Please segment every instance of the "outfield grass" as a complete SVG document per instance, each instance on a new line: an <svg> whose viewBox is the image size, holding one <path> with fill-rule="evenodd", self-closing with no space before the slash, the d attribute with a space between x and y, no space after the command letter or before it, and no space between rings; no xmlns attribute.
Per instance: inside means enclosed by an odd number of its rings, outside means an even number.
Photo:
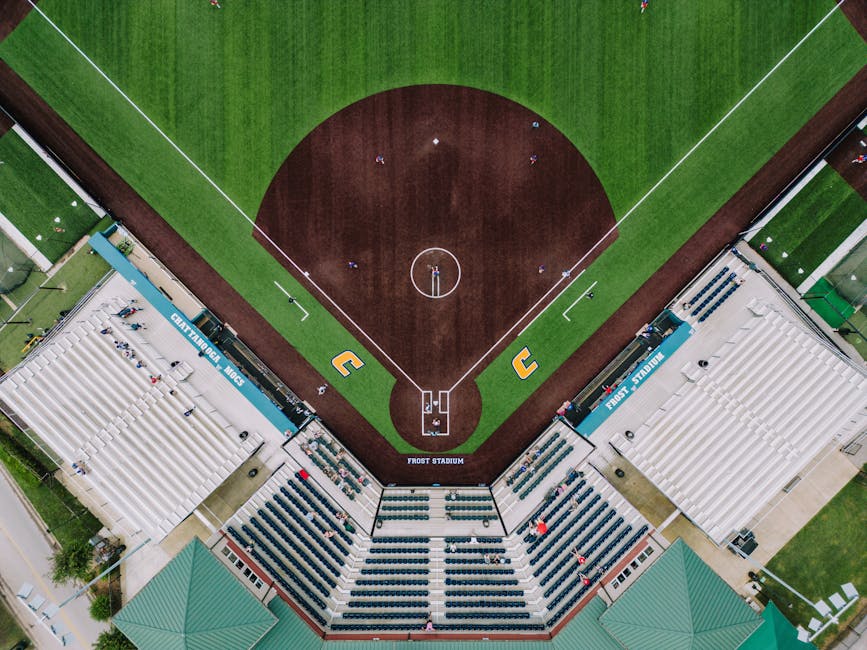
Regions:
<svg viewBox="0 0 867 650"><path fill-rule="evenodd" d="M98 221L96 215L16 133L10 130L0 138L0 159L4 163L0 168L0 212L42 253L52 262L56 261ZM62 228L65 232L56 232L54 228ZM78 202L74 208L71 202Z"/></svg>
<svg viewBox="0 0 867 650"><path fill-rule="evenodd" d="M230 3L220 12L194 3L72 3L44 0L39 5L252 217L276 169L302 137L333 112L372 93L414 83L457 83L502 94L531 108L562 131L592 163L620 218L831 8L831 3L675 3L653 8L643 17L631 3L517 1L485 4L460 2ZM862 66L867 47L839 11L649 198L622 227L619 240L585 274L600 281L599 300L582 305L568 328L558 315L584 287L577 284L477 379L483 396L483 417L472 439L456 451L471 452L523 401ZM341 381L329 364L334 354L349 348L362 354L360 344L249 237L250 225L34 12L0 47L0 55L27 81L279 331L401 452L413 450L394 430L388 408L393 376L367 353L365 369ZM509 362L518 347L530 344L541 368L526 382L517 382ZM303 325L272 284L276 279L312 313Z"/></svg>
<svg viewBox="0 0 867 650"><path fill-rule="evenodd" d="M753 239L751 243L759 252L790 284L796 287L830 255L867 217L867 203L832 167L826 166L808 183L798 193ZM763 251L758 248L763 242L769 247ZM768 236L773 240L768 243Z"/></svg>
<svg viewBox="0 0 867 650"><path fill-rule="evenodd" d="M803 528L767 563L767 568L811 600L827 599L834 591L842 595L841 584L852 582L861 595L867 593L867 532L864 515L867 510L867 475L862 474L851 481ZM806 625L812 617L817 617L816 611L776 584L771 587L778 596L775 600L781 612L795 624Z"/></svg>
<svg viewBox="0 0 867 650"><path fill-rule="evenodd" d="M32 274L45 281L40 285L44 288L34 287L30 297L24 300L14 315L14 321L22 321L33 320L29 325L6 325L0 329L0 369L6 371L18 364L23 357L22 351L28 334L39 334L44 329L49 329L55 325L61 311L72 308L110 268L99 255L89 255L89 246L84 246L67 261L51 278L45 279L43 274ZM62 287L62 291L46 287Z"/></svg>

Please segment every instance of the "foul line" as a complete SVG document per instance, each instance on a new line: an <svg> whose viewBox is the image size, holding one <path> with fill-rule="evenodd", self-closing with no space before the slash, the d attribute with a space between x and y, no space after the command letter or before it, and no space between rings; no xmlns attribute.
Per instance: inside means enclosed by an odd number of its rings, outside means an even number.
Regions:
<svg viewBox="0 0 867 650"><path fill-rule="evenodd" d="M302 311L304 315L301 319L301 323L308 318L309 312L298 302L296 298L287 291L276 281L273 282L288 298L290 303L295 305Z"/></svg>
<svg viewBox="0 0 867 650"><path fill-rule="evenodd" d="M562 315L567 321L571 322L571 319L567 316L567 312L569 311L583 298L598 284L598 281L594 281L576 300L572 302L562 314Z"/></svg>
<svg viewBox="0 0 867 650"><path fill-rule="evenodd" d="M350 323L420 392L420 387L357 323L276 244L207 174L156 125L77 45L31 0L27 0L33 9L40 15L145 119L226 201L314 287ZM652 195L728 118L786 61L842 6L846 0L839 0L831 10L809 31L678 161L568 270L573 271L594 251ZM509 328L500 339L474 363L448 391L452 391L547 297L566 278L562 278ZM555 300L544 307L536 317L541 316ZM563 292L574 283L577 277L567 283Z"/></svg>
<svg viewBox="0 0 867 650"><path fill-rule="evenodd" d="M691 148L670 169L577 261L569 270L573 272L595 250L629 218L655 191L669 177L757 90L788 58L798 50L809 37L819 29L846 0L839 0L835 6L780 59L724 116ZM556 288L560 285L564 278L562 278L511 326L497 342L476 361L452 387L450 391L459 385L531 312ZM536 315L534 321L542 315L559 297L559 295ZM568 282L560 294L564 293L580 275ZM532 322L518 333L523 334Z"/></svg>
<svg viewBox="0 0 867 650"><path fill-rule="evenodd" d="M329 295L300 268L296 262L285 253L238 205L165 133L147 115L141 108L116 85L96 63L92 60L37 6L33 0L27 0L31 7L51 25L53 29L76 50L85 61L121 95L134 110L141 115L152 128L218 192L252 227L256 231L285 259L350 323L372 344L377 351L417 389L421 390L417 383L345 312Z"/></svg>

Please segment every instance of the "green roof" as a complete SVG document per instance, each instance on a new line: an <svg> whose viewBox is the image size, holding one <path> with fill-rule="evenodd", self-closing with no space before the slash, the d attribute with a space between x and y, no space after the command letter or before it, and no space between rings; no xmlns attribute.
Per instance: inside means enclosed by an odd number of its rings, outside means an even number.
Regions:
<svg viewBox="0 0 867 650"><path fill-rule="evenodd" d="M559 650L623 650L622 646L609 635L599 622L599 617L606 609L606 603L597 596L584 606L553 639L553 646Z"/></svg>
<svg viewBox="0 0 867 650"><path fill-rule="evenodd" d="M255 646L255 650L316 650L322 648L324 642L320 635L316 634L306 622L287 604L279 597L274 597L268 605L268 609L278 618L277 622Z"/></svg>
<svg viewBox="0 0 867 650"><path fill-rule="evenodd" d="M761 626L740 646L738 650L815 650L815 646L810 643L797 640L797 631L773 603L769 602L762 614L763 622Z"/></svg>
<svg viewBox="0 0 867 650"><path fill-rule="evenodd" d="M654 564L629 587L599 619L607 631L624 646L632 650L647 648L665 648L669 650L735 650L762 622L758 615L711 569L683 542L683 541L678 538Z"/></svg>
<svg viewBox="0 0 867 650"><path fill-rule="evenodd" d="M113 618L114 624L141 650L212 650L216 648L230 648L241 650L252 647L275 623L275 616L196 538L173 559Z"/></svg>

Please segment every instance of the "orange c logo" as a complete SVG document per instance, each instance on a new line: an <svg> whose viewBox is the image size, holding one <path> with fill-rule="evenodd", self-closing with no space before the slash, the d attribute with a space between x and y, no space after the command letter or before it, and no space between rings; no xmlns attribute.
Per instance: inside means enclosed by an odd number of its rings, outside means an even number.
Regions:
<svg viewBox="0 0 867 650"><path fill-rule="evenodd" d="M532 356L529 350L526 346L516 354L512 361L512 366L518 376L522 380L526 380L534 372L539 368L537 361L531 361L528 365L524 362Z"/></svg>
<svg viewBox="0 0 867 650"><path fill-rule="evenodd" d="M355 369L359 369L364 366L364 363L353 351L347 350L335 356L331 362L334 368L340 373L342 377L348 377L351 371L350 369L346 368L347 363Z"/></svg>

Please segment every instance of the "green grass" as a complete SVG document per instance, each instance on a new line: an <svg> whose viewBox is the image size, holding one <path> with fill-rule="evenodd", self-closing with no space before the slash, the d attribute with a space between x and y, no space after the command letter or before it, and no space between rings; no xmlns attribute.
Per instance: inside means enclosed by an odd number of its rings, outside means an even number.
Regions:
<svg viewBox="0 0 867 650"><path fill-rule="evenodd" d="M50 329L56 322L61 311L69 309L77 303L110 268L99 255L89 255L89 246L84 246L68 260L64 264L53 276L42 283L42 287L64 287L63 291L35 287L29 297L24 299L14 315L14 320L19 321L33 320L31 324L16 325L10 324L0 328L0 369L7 370L18 364L23 356L22 351L28 334L39 334L42 329ZM33 274L43 280L43 274Z"/></svg>
<svg viewBox="0 0 867 650"><path fill-rule="evenodd" d="M0 212L42 253L51 261L55 262L98 221L96 215L15 132L10 130L0 138L0 158L4 163L0 168ZM62 228L65 232L55 232L54 228ZM77 202L76 208L71 205L73 201Z"/></svg>
<svg viewBox="0 0 867 650"><path fill-rule="evenodd" d="M23 493L61 545L64 546L74 541L87 541L102 528L101 522L94 516L70 493L58 482L52 479L43 482L36 476L13 454L9 450L5 444L0 444L0 459ZM13 425L1 417L3 429ZM4 436L0 436L1 443Z"/></svg>
<svg viewBox="0 0 867 650"><path fill-rule="evenodd" d="M867 217L867 203L832 167L826 166L752 239L752 244L769 263L795 288L832 253ZM758 250L761 243L766 243L768 247L765 251ZM768 237L772 239L770 243L766 241Z"/></svg>
<svg viewBox="0 0 867 650"><path fill-rule="evenodd" d="M622 216L832 7L831 3L670 3L641 16L631 3L587 2L442 2L228 3L222 11L164 0L143 4L44 0L39 4L247 214L253 216L274 173L295 145L322 120L352 102L376 92L408 84L453 82L499 93L533 109L563 132L593 164L618 216ZM0 47L0 54L230 283L401 452L413 451L393 429L388 407L393 377L277 264L250 237L250 225L34 12ZM471 452L526 398L862 66L867 46L838 12L797 52L628 219L617 242L585 274L600 281L599 300L581 304L571 325L558 316L583 288L580 281L477 379L483 398L483 417L473 437L455 451ZM508 363L521 345L529 345L541 367L528 381L518 382ZM364 358L366 367L342 381L329 364L332 356L351 348ZM312 315L303 325L273 285L276 279L300 300Z"/></svg>
<svg viewBox="0 0 867 650"><path fill-rule="evenodd" d="M845 320L851 317L856 308L844 299L825 278L820 278L803 296L805 301L833 328L844 326Z"/></svg>
<svg viewBox="0 0 867 650"><path fill-rule="evenodd" d="M867 510L867 475L862 474L851 481L803 528L767 564L768 569L780 577L812 601L828 598L834 591L842 595L841 584L852 582L861 595L867 593L867 531L864 514ZM774 599L780 610L793 624L806 626L811 617L818 617L814 610L775 583L771 588L778 597Z"/></svg>
<svg viewBox="0 0 867 650"><path fill-rule="evenodd" d="M25 640L30 641L24 633L17 621L9 609L4 599L0 598L0 647L5 648L12 648L20 641Z"/></svg>

